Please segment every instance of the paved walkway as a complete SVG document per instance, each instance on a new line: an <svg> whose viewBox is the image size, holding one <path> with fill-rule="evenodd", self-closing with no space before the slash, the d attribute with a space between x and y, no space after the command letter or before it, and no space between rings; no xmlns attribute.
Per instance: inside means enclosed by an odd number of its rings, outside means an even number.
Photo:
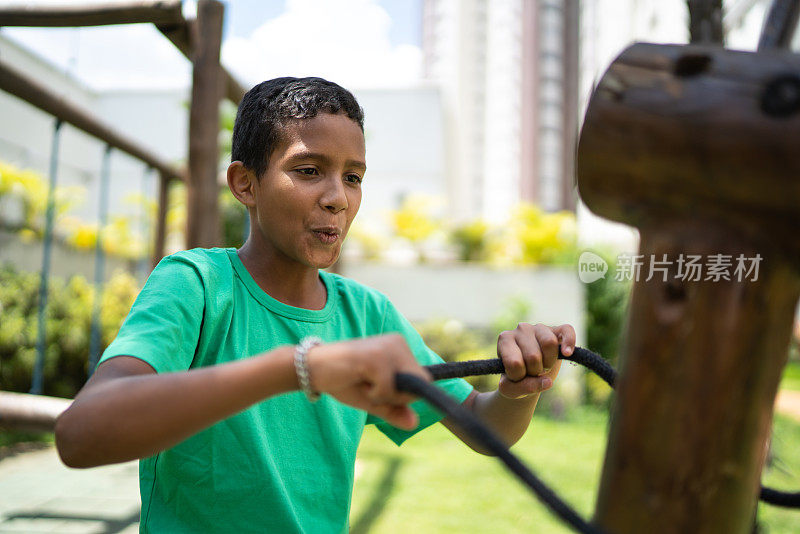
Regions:
<svg viewBox="0 0 800 534"><path fill-rule="evenodd" d="M54 448L50 446L44 449L18 454L0 460L0 534L77 533L133 534L138 532L140 502L138 488L138 464L133 462L85 470L69 469L61 463Z"/></svg>
<svg viewBox="0 0 800 534"><path fill-rule="evenodd" d="M0 459L0 534L76 533L137 534L140 504L138 489L138 468L135 462L84 470L69 469L62 465L53 446ZM800 392L780 391L775 410L800 420Z"/></svg>

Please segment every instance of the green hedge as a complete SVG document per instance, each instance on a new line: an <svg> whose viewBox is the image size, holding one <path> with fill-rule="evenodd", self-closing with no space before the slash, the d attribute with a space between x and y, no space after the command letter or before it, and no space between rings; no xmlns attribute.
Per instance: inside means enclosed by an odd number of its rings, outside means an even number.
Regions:
<svg viewBox="0 0 800 534"><path fill-rule="evenodd" d="M69 398L75 395L87 378L90 330L95 289L83 276L75 276L67 280L55 277L50 279L46 315L47 330L44 375L44 394ZM38 294L40 281L38 273L20 272L9 266L0 266L0 390L26 392L30 389L34 364L36 359ZM106 285L102 294L101 313L102 348L106 347L115 336L139 289L136 280L127 273L117 271Z"/></svg>

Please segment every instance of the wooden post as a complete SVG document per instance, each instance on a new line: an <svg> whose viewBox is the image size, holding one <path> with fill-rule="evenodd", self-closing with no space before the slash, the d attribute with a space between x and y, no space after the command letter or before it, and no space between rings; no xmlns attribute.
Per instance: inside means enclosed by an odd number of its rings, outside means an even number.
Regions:
<svg viewBox="0 0 800 534"><path fill-rule="evenodd" d="M193 67L193 80L189 135L189 179L187 187L187 248L213 246L219 244L220 238L218 201L219 187L217 180L219 157L218 139L219 131L219 105L222 93L222 73L220 63L220 54L224 5L216 0L200 0L197 9L197 22L192 33Z"/></svg>
<svg viewBox="0 0 800 534"><path fill-rule="evenodd" d="M787 355L793 317L800 290L800 180L800 158L796 141L800 132L800 57L787 52L751 53L726 50L718 46L676 46L637 44L622 53L605 74L590 101L578 149L578 185L583 200L596 214L640 228L643 267L633 289L625 346L621 354L620 375L596 513L596 522L613 534L694 532L736 534L750 532L777 387ZM739 280L734 269L740 256L760 260L758 274ZM709 277L708 266L716 258L730 260L729 279ZM685 261L695 254L706 267L698 280L686 276L688 265L679 263L682 254ZM649 275L654 265L667 269Z"/></svg>
<svg viewBox="0 0 800 534"><path fill-rule="evenodd" d="M687 6L690 18L689 24L690 42L700 44L710 44L715 43L723 46L724 40L723 11L722 0L687 0Z"/></svg>
<svg viewBox="0 0 800 534"><path fill-rule="evenodd" d="M158 208L152 260L152 267L155 267L165 255L166 227L166 220L169 204L169 185L170 181L168 177L161 173L159 173L159 180Z"/></svg>

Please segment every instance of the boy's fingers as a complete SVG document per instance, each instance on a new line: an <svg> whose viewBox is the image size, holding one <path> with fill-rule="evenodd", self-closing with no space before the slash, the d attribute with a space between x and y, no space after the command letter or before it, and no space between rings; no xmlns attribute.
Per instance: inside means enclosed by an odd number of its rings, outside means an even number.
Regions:
<svg viewBox="0 0 800 534"><path fill-rule="evenodd" d="M558 347L559 339L553 329L542 324L538 324L534 326L535 338L540 348L542 356L542 362L545 372L550 370L558 359Z"/></svg>
<svg viewBox="0 0 800 534"><path fill-rule="evenodd" d="M561 346L561 353L565 356L571 356L574 351L576 340L576 334L574 328L570 325L567 324L554 327L553 331L559 339Z"/></svg>
<svg viewBox="0 0 800 534"><path fill-rule="evenodd" d="M522 379L527 375L526 363L523 357L522 351L518 345L513 333L509 330L500 334L498 338L497 349L498 356L502 360L506 376L513 381L517 381Z"/></svg>
<svg viewBox="0 0 800 534"><path fill-rule="evenodd" d="M392 425L405 430L413 430L418 424L418 416L409 406L385 405L375 407L373 413Z"/></svg>
<svg viewBox="0 0 800 534"><path fill-rule="evenodd" d="M368 398L372 403L377 404L388 402L392 397L395 391L394 375L390 368L382 366L373 366L367 379L369 386L366 393Z"/></svg>
<svg viewBox="0 0 800 534"><path fill-rule="evenodd" d="M544 391L552 387L553 383L552 378L545 376L529 376L518 382L514 382L507 379L504 383L501 378L501 395L511 398L519 398Z"/></svg>
<svg viewBox="0 0 800 534"><path fill-rule="evenodd" d="M515 336L515 341L518 346L524 360L525 365L526 375L538 375L543 373L544 365L542 351L536 336L536 330L532 325L525 323L521 323L514 331Z"/></svg>

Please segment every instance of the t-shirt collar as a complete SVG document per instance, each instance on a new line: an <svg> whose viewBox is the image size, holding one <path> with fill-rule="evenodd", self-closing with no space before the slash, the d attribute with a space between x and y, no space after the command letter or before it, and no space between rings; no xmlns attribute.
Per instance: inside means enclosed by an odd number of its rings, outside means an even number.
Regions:
<svg viewBox="0 0 800 534"><path fill-rule="evenodd" d="M326 305L320 310L312 310L291 306L279 301L264 291L255 281L240 259L235 248L228 248L227 253L236 274L244 284L250 294L265 307L278 314L290 318L310 322L321 322L327 320L332 314L336 304L336 291L333 276L324 271L319 271L319 275L325 286L327 293Z"/></svg>

